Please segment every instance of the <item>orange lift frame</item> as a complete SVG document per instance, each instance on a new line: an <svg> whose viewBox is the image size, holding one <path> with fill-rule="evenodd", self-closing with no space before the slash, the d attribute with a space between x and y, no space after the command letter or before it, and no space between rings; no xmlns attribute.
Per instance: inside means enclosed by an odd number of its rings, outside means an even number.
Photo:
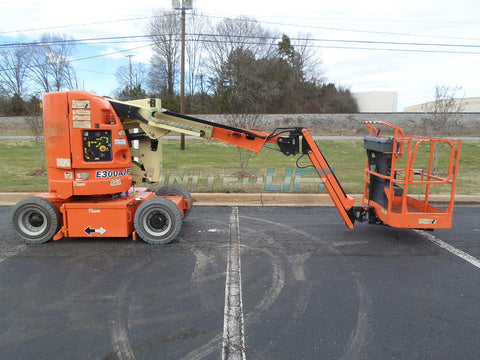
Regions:
<svg viewBox="0 0 480 360"><path fill-rule="evenodd" d="M412 136L406 136L401 128L383 121L377 121L364 124L369 128L369 137L380 139L378 125L383 125L393 129L393 137L390 137L392 146L391 151L387 153L391 159L388 172L383 174L373 170L370 157L368 155L365 173L365 183L362 204L366 207L372 208L376 218L380 221L392 227L429 229L451 228L455 191L459 164L461 145L461 140ZM445 211L430 204L430 195L433 188L442 185L449 186L449 198ZM435 149L437 149L442 145L448 146L448 161L446 167L446 173L442 176L434 174ZM371 198L370 186L372 185L372 179L383 179L388 186L383 187L387 201L387 206L383 206ZM415 168L416 159L423 144L428 146L428 160L426 168ZM424 187L424 193L420 195L416 194L409 197L409 189L416 184ZM399 168L400 161L404 157L404 168Z"/></svg>
<svg viewBox="0 0 480 360"><path fill-rule="evenodd" d="M274 149L288 156L300 154L309 158L343 220L349 228L353 228L355 221L389 225L393 227L425 229L450 228L451 224L461 144L460 140L406 136L401 128L382 121L366 123L370 133L364 138L364 146L367 153L364 192L361 205L356 205L353 198L346 194L310 132L303 127L279 128L269 133L233 127L171 112L158 106L159 99L123 102L80 91L45 94L44 99L44 122L49 192L21 201L11 211L11 221L19 237L28 243L40 243L65 237L126 237L133 235L134 241L138 237L152 244L162 244L172 241L178 233L183 219L193 205L190 194L184 189L167 186L156 191L132 187L136 179L152 184L159 176L157 156L161 156L158 139L172 130L229 143L258 153L264 147ZM438 185L450 185L450 197L445 211L430 204L431 189ZM441 144L449 147L448 169L444 177L433 172L435 149ZM414 168L419 150L425 144L430 144L426 170ZM424 185L424 194L409 196L411 186ZM379 125L393 129L393 136L380 136ZM141 156L156 164L156 168L137 162L134 156ZM131 144L136 140L141 141L140 150L135 150ZM400 168L402 158L405 164L404 169ZM140 132L133 132L132 128L140 128Z"/></svg>

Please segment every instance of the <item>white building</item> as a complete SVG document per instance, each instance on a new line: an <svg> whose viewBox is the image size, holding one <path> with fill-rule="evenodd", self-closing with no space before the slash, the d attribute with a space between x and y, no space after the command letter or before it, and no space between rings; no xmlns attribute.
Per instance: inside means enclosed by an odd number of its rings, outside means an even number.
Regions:
<svg viewBox="0 0 480 360"><path fill-rule="evenodd" d="M393 91L369 91L367 92L356 92L352 94L356 100L359 108L359 112L397 112L398 93Z"/></svg>
<svg viewBox="0 0 480 360"><path fill-rule="evenodd" d="M480 112L480 97L474 97L470 98L455 99L456 101L455 107L460 107L460 112ZM424 112L433 110L435 102L434 101L420 104L404 108L404 112Z"/></svg>

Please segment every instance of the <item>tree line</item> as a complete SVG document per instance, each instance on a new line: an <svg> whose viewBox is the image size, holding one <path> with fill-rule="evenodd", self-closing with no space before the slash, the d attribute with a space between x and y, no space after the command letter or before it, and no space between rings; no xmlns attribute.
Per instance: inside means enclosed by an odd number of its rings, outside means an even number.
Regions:
<svg viewBox="0 0 480 360"><path fill-rule="evenodd" d="M256 20L248 18L224 19L214 25L200 14L190 13L187 18L185 65L186 113L226 113L235 114L258 113L349 113L359 111L350 90L326 81L320 69L321 64L306 37L292 38L285 34L278 34L264 27ZM44 92L78 89L76 74L71 63L75 50L75 42L67 35L44 34L37 43L0 46L0 115L21 115L28 111L28 103L37 102ZM113 96L124 100L151 97L162 98L163 106L175 111L179 111L180 95L181 22L178 12L162 10L156 12L147 26L146 35L153 44L150 64L136 63L119 67L115 73L119 87Z"/></svg>
<svg viewBox="0 0 480 360"><path fill-rule="evenodd" d="M38 107L42 93L78 88L75 72L72 66L71 61L75 48L73 39L66 35L43 34L38 42L8 45L3 43L0 47L0 115L22 115L30 113L31 107Z"/></svg>

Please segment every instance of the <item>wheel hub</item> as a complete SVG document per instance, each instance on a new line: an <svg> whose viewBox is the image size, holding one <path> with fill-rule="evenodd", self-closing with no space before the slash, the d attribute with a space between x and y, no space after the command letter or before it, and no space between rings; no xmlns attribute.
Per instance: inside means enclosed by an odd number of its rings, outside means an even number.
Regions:
<svg viewBox="0 0 480 360"><path fill-rule="evenodd" d="M29 223L32 227L37 228L41 227L42 226L44 222L44 218L38 213L33 213L29 216L28 221Z"/></svg>
<svg viewBox="0 0 480 360"><path fill-rule="evenodd" d="M159 212L155 212L149 216L148 222L151 227L152 228L158 231L160 231L164 229L168 222L168 221L166 217L163 213Z"/></svg>
<svg viewBox="0 0 480 360"><path fill-rule="evenodd" d="M159 237L164 236L169 233L172 227L172 222L169 214L162 209L154 209L144 216L143 222L145 231L153 236Z"/></svg>
<svg viewBox="0 0 480 360"><path fill-rule="evenodd" d="M22 232L30 236L38 236L44 232L47 228L46 215L39 210L35 209L26 209L21 212L19 217L18 224Z"/></svg>

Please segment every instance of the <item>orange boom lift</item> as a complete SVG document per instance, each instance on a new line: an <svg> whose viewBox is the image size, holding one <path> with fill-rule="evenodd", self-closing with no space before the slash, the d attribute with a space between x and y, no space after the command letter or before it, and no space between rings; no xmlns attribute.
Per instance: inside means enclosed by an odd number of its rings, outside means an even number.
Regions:
<svg viewBox="0 0 480 360"><path fill-rule="evenodd" d="M18 236L27 243L41 243L66 237L127 237L140 238L151 244L164 244L172 241L178 235L184 218L193 206L192 198L186 189L177 185L167 185L153 192L144 187L133 187L134 184L152 185L159 181L162 159L160 138L172 131L209 139L214 139L250 150L257 153L265 146L289 155L308 156L344 222L351 229L356 221L383 224L395 227L430 229L451 227L455 188L461 144L459 140L407 137L400 128L381 121L367 124L370 133L363 139L367 157L363 200L361 205L354 205L354 199L345 193L330 166L308 130L304 128L279 128L269 133L233 127L171 112L162 108L159 98L124 102L80 91L47 93L43 99L44 125L49 191L21 201L14 206L11 213L11 222ZM444 211L429 203L430 190L437 185L450 186L450 200ZM449 147L448 169L442 178L433 172L434 151L441 144ZM418 153L424 157L424 147L428 144L428 159L426 169L415 168ZM424 195L420 198L407 195L413 186L424 186ZM393 136L383 137L379 135L378 125L385 125L393 130Z"/></svg>

